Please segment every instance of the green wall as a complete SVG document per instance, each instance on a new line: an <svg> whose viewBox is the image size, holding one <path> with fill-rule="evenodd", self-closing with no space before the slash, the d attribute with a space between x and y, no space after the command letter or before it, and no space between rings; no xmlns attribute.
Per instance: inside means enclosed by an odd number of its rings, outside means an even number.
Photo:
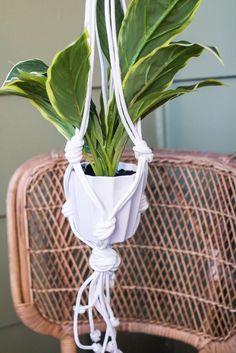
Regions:
<svg viewBox="0 0 236 353"><path fill-rule="evenodd" d="M5 209L5 200L7 185L10 177L17 167L25 161L35 155L48 153L52 151L63 150L65 141L50 124L43 120L37 111L27 102L20 98L10 98L0 98L0 188L0 344L0 353L58 352L59 348L56 340L35 334L21 325L12 307L9 286L9 278L7 262L7 251ZM75 39L82 29L84 2L75 0L66 1L26 0L1 0L0 15L0 81L2 82L12 65L18 61L35 57L49 63L55 53L63 48ZM98 84L98 76L95 83Z"/></svg>
<svg viewBox="0 0 236 353"><path fill-rule="evenodd" d="M226 87L208 88L200 90L198 93L190 94L179 98L164 107L164 129L165 133L164 140L165 147L227 153L232 153L236 151L236 42L235 38L236 28L235 16L236 10L236 4L235 0L209 0L204 1L193 23L182 37L190 41L206 44L218 46L225 65L221 65L211 53L205 53L200 58L193 60L191 64L179 74L177 85L191 84L204 77L220 78L226 85Z"/></svg>
<svg viewBox="0 0 236 353"><path fill-rule="evenodd" d="M180 98L154 114L144 125L144 134L151 145L185 149L205 150L221 152L233 152L236 148L236 94L236 43L235 39L236 25L235 19L236 7L236 0L205 0L194 22L184 36L185 39L210 44L218 45L226 66L219 65L214 58L207 53L199 60L190 65L189 69L184 70L178 77L182 84L188 83L205 76L227 76L223 79L229 86L225 88L208 88L197 93ZM55 340L32 333L22 325L13 310L10 296L7 257L5 206L6 189L10 177L19 165L34 155L48 153L52 151L63 150L65 141L27 102L20 98L0 98L0 105L0 250L0 353L18 353L58 351L58 345ZM30 0L1 0L0 21L0 81L2 82L12 65L21 60L36 57L50 63L54 54L76 38L82 29L84 1L80 0L70 0L66 1L58 0ZM99 87L99 76L97 68L94 85ZM99 91L95 88L94 93L97 101Z"/></svg>

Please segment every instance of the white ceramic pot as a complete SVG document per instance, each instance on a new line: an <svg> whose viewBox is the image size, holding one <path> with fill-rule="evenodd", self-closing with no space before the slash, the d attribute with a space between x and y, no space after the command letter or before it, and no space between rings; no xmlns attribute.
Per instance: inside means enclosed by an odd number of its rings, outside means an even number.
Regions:
<svg viewBox="0 0 236 353"><path fill-rule="evenodd" d="M73 224L77 231L77 235L81 240L85 240L97 245L100 242L94 234L98 225L104 220L104 216L99 208L91 200L79 179L72 169L69 180L69 198L73 212ZM133 235L137 227L137 223L139 219L139 211L141 198L147 183L147 170L143 175L137 188L133 195L116 214L115 219L116 217L115 227L108 240L108 244L112 244L124 241ZM115 206L133 184L135 176L135 174L112 177L100 176L93 176L85 175L90 185L104 206L106 215L110 214ZM120 169L136 171L136 164L120 163L118 169ZM70 217L70 223L72 223L72 219Z"/></svg>

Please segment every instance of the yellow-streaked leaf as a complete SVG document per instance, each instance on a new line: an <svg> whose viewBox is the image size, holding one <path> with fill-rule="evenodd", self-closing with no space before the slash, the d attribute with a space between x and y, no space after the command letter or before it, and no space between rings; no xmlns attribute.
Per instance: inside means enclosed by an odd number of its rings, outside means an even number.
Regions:
<svg viewBox="0 0 236 353"><path fill-rule="evenodd" d="M51 104L59 116L65 121L79 128L81 122L86 94L87 83L90 67L89 57L90 55L90 49L88 43L88 35L86 30L75 42L65 49L61 51L54 57L53 61L48 70L48 76L46 86L47 91Z"/></svg>
<svg viewBox="0 0 236 353"><path fill-rule="evenodd" d="M136 0L131 2L126 15L122 23L119 35L119 49L122 77L124 77L128 70L138 59L147 55L153 50L157 48L168 44L172 39L185 30L192 20L202 1L202 0Z"/></svg>

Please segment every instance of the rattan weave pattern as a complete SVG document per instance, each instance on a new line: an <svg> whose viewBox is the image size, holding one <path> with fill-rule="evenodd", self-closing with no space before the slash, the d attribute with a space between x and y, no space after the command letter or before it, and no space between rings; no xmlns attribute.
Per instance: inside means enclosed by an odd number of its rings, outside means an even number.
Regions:
<svg viewBox="0 0 236 353"><path fill-rule="evenodd" d="M207 158L182 154L178 159L173 153L155 153L154 161L150 165L147 194L150 206L142 218L136 235L129 241L116 247L122 259L112 300L115 313L124 322L141 322L169 327L199 336L209 341L225 341L236 333L236 293L235 289L236 271L236 164L225 163L218 158ZM90 272L88 261L90 250L73 236L67 221L60 212L64 200L63 185L63 175L67 162L59 155L32 172L25 187L24 213L27 230L27 250L31 304L35 305L40 314L49 322L64 325L70 325L72 321L72 309L78 288ZM126 155L126 159L131 160L130 155Z"/></svg>

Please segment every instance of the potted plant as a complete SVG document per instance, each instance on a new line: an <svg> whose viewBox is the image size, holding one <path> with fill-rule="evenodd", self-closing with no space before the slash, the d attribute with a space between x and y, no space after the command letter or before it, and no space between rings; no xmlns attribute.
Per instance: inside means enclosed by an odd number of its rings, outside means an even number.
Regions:
<svg viewBox="0 0 236 353"><path fill-rule="evenodd" d="M88 0L86 4L85 29L78 39L55 56L50 66L38 59L32 59L17 63L10 72L0 90L0 95L15 95L27 98L40 112L45 119L52 123L63 136L68 140L65 151L69 166L65 174L65 190L66 202L63 208L64 215L69 219L73 232L81 239L93 248L93 254L89 262L95 271L79 290L75 311L74 329L76 342L79 347L89 349L80 343L77 333L77 316L88 310L91 332L91 337L95 343L88 347L96 351L117 351L115 336L115 327L117 323L110 307L107 283L113 279L112 273L118 268L120 259L111 247L113 243L123 241L133 235L138 224L140 213L146 209L147 203L143 194L146 185L147 171L147 162L151 160L152 153L141 136L140 121L151 112L171 100L202 87L222 85L219 81L208 79L189 86L172 87L175 75L189 63L190 59L200 56L204 50L210 51L221 61L218 51L215 47L181 41L173 42L174 38L185 30L192 20L203 0L132 0L126 10L125 0ZM102 89L99 110L91 99L95 41L97 45L101 66ZM103 348L98 343L100 336L94 327L92 312L94 306L104 318L107 328ZM134 151L138 160L138 166L120 163L120 159L130 136L134 144ZM87 285L90 285L88 305L83 307L80 303L82 294ZM82 154L87 161L81 165ZM100 290L103 286L107 288L105 292Z"/></svg>
<svg viewBox="0 0 236 353"><path fill-rule="evenodd" d="M204 50L210 51L221 60L216 48L185 42L173 42L174 38L186 29L203 0L155 1L140 0L131 2L124 20L120 2L116 0L117 26L123 89L129 112L133 122L148 117L149 113L173 99L202 87L213 85L222 85L219 81L209 79L194 85L172 88L173 79L178 72L185 67L192 58L200 56ZM50 66L38 59L32 59L17 63L10 72L0 90L0 95L15 95L28 98L45 119L52 123L63 136L69 141L74 135L75 129L80 127L85 99L87 82L90 68L89 58L90 54L86 29L79 38L67 48L56 54ZM99 113L93 102L91 104L89 127L85 137L84 156L89 162L96 176L114 176L123 151L129 138L119 118L114 95L108 98L108 106L104 107L104 102L101 98L101 105ZM109 58L104 16L104 0L98 0L97 15L98 28L101 46L109 68ZM144 14L147 22L144 23Z"/></svg>

